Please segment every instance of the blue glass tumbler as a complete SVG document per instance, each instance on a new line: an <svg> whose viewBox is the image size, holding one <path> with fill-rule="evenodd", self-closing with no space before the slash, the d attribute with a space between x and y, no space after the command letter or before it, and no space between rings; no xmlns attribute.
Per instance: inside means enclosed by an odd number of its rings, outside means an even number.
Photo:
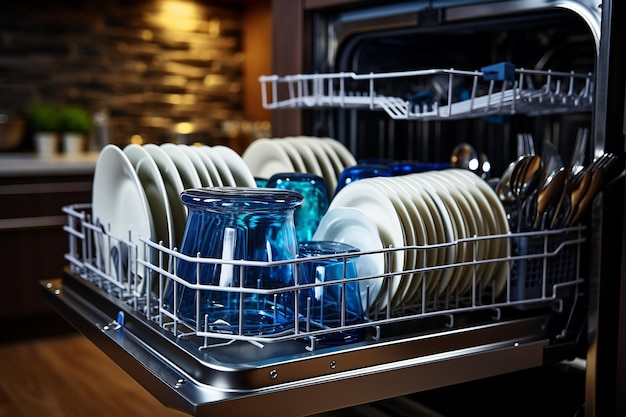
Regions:
<svg viewBox="0 0 626 417"><path fill-rule="evenodd" d="M337 195L338 192L345 187L350 184L361 179L372 177L377 177L381 176L388 177L393 176L393 172L389 166L380 164L376 164L364 163L365 164L360 164L349 166L343 169L338 178L334 195Z"/></svg>
<svg viewBox="0 0 626 417"><path fill-rule="evenodd" d="M332 241L308 241L299 243L298 248L299 257L311 259L300 264L299 282L305 284L321 284L308 291L301 291L299 295L299 312L303 320L302 330L328 329L346 327L335 332L322 334L317 337L317 342L328 344L341 344L355 342L363 339L366 333L364 328L351 328L346 326L362 323L364 320L360 290L358 281L347 281L348 278L357 278L356 262L359 257L355 254L360 250L348 244ZM321 285L330 282L334 284Z"/></svg>
<svg viewBox="0 0 626 417"><path fill-rule="evenodd" d="M330 199L328 188L323 178L315 174L310 173L292 172L287 173L276 173L269 178L265 186L268 188L273 188L291 190L300 193L303 197L303 203L295 211L295 223L298 242L311 240L313 235L316 231L321 219L328 210Z"/></svg>
<svg viewBox="0 0 626 417"><path fill-rule="evenodd" d="M188 219L182 240L181 253L189 256L222 260L236 260L269 262L295 259L297 254L297 242L294 220L294 211L302 202L302 195L288 190L273 190L248 187L216 187L203 189L189 189L181 193L181 201L188 209ZM185 322L199 330L248 335L271 335L292 330L295 324L295 306L296 298L293 291L277 291L270 293L236 290L240 287L254 289L278 289L294 285L295 265L290 262L272 266L198 262L179 259L176 266L177 275L191 283L217 286L209 289L195 289L179 284L180 291L177 309L178 316ZM172 303L171 295L166 295L165 299Z"/></svg>

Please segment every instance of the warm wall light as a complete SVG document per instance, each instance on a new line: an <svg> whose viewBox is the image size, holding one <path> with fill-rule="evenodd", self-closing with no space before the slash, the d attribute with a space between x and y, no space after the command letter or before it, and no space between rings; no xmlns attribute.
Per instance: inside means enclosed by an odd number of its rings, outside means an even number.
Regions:
<svg viewBox="0 0 626 417"><path fill-rule="evenodd" d="M178 134L189 134L193 132L193 126L191 123L187 122L180 122L175 125L175 132Z"/></svg>
<svg viewBox="0 0 626 417"><path fill-rule="evenodd" d="M191 2L180 0L164 0L158 4L157 13L153 18L154 23L159 25L166 29L185 31L192 31L196 30L201 20L200 17L200 11L197 5Z"/></svg>
<svg viewBox="0 0 626 417"><path fill-rule="evenodd" d="M137 135L133 135L130 140L130 143L140 145L144 144L143 143L143 139L141 135L135 134Z"/></svg>

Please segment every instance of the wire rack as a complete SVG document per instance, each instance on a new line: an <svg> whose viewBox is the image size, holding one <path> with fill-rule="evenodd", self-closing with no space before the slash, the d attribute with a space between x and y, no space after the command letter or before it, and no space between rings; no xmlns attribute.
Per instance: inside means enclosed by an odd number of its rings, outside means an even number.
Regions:
<svg viewBox="0 0 626 417"><path fill-rule="evenodd" d="M400 332L423 331L426 327L414 327L415 320L435 318L446 327L453 327L456 317L466 312L487 311L496 321L503 308L527 309L547 305L558 310L562 308L562 298L575 296L581 283L579 264L581 245L585 240L583 226L557 230L474 237L445 244L382 249L387 265L393 265L392 259L399 252L423 252L426 257L431 250L440 250L461 244L475 247L485 242L507 246L507 256L466 260L399 271L387 266L383 275L344 278L339 281L299 284L297 272L293 285L273 289L251 288L239 286L225 288L201 283L200 274L203 264L229 264L239 269L241 274L249 267L266 268L292 264L296 267L310 261L306 258L278 262L230 261L187 256L150 240L140 239L146 250L138 251L137 244L109 234L92 223L90 204L63 207L69 219L65 229L69 238L69 250L65 256L73 274L96 285L100 290L125 303L130 311L141 316L146 323L156 324L176 338L190 339L198 349L207 349L236 341L246 341L258 346L285 341L301 340L307 343L309 350L315 350L317 340L329 335L363 332L369 340L380 340L382 328L398 328ZM344 285L370 279L393 280L399 277L420 280L411 303L393 304L390 284L382 287L377 303L371 302L362 321L349 324L345 318L345 298L340 301L341 320L333 326L310 326L310 312L294 303L295 318L288 330L271 334L250 334L240 329L225 331L200 320L190 320L178 314L177 301L182 290L197 294L209 291L228 292L236 297L293 295L296 300L301 293L330 285ZM429 272L465 268L470 281L463 290L429 292ZM198 269L197 282L189 282L176 274L177 267L182 261ZM124 259L102 256L99 243L107 239L108 247L126 247ZM500 272L486 281L479 273L487 265ZM367 256L376 252L356 252L345 256ZM166 302L168 287L175 302ZM137 253L145 253L146 259L137 259ZM243 324L242 311L238 321ZM195 304L194 309L200 311L200 306ZM411 321L412 326L402 326Z"/></svg>
<svg viewBox="0 0 626 417"><path fill-rule="evenodd" d="M272 75L260 77L263 107L269 109L304 108L335 108L381 110L386 112L390 118L401 120L430 120L464 118L520 113L534 115L573 112L590 111L593 97L593 79L591 73L582 73L516 68L511 63L499 63L484 67L479 71L468 71L453 69L431 69L408 71L361 74L350 72L319 74ZM387 91L390 78L399 89Z"/></svg>

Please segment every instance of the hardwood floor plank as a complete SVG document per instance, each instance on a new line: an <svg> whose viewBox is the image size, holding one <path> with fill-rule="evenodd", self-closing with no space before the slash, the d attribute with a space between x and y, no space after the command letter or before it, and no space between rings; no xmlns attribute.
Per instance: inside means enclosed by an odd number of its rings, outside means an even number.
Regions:
<svg viewBox="0 0 626 417"><path fill-rule="evenodd" d="M102 416L167 417L181 417L185 414L164 406L87 339L79 333L61 336L31 340L0 345L0 417L98 417Z"/></svg>

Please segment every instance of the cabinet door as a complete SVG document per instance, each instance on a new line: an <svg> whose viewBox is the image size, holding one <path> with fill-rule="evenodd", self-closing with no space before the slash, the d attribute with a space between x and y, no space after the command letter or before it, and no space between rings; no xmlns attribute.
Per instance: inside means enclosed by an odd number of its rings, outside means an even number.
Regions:
<svg viewBox="0 0 626 417"><path fill-rule="evenodd" d="M68 245L67 234L62 230L67 218L62 211L62 207L69 204L90 202L91 198L92 176L50 177L0 178L0 258L3 268L1 279L4 297L0 307L0 319L46 314L53 312L42 300L37 283L41 280L60 276L63 267L66 263L64 258Z"/></svg>

